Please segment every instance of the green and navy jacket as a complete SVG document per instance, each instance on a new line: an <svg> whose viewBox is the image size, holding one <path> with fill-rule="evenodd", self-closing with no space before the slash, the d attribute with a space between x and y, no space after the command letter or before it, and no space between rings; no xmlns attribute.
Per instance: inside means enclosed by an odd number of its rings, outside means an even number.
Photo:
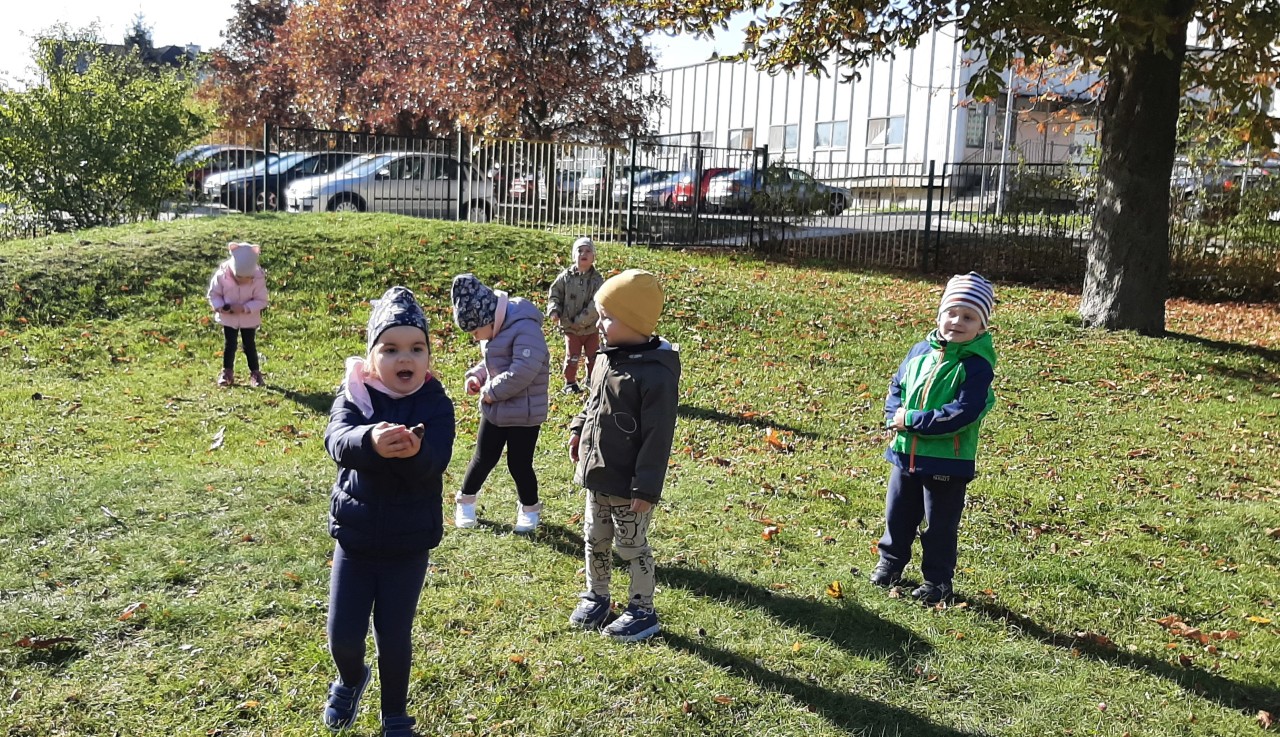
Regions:
<svg viewBox="0 0 1280 737"><path fill-rule="evenodd" d="M884 408L886 426L890 426L899 407L904 407L906 430L898 432L885 454L887 460L908 472L955 479L972 479L975 475L975 463L981 422L996 401L992 387L996 357L990 334L985 332L972 340L961 343L949 343L939 338L936 329L924 340L912 347L891 381Z"/></svg>

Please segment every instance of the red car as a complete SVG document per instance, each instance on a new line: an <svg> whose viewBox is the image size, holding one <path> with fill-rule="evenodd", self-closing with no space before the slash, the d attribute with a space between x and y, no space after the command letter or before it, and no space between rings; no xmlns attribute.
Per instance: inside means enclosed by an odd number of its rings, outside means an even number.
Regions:
<svg viewBox="0 0 1280 737"><path fill-rule="evenodd" d="M687 210L693 209L695 200L694 180L697 172L691 171L682 171L671 180L673 187L670 199L670 207ZM700 209L705 209L707 195L709 184L712 178L722 174L733 173L736 169L725 167L713 167L702 170L701 177L697 192L697 201Z"/></svg>

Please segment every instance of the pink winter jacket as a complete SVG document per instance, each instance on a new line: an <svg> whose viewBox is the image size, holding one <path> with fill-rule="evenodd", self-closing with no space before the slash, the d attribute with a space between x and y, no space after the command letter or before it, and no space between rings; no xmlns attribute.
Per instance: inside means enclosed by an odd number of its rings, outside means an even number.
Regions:
<svg viewBox="0 0 1280 737"><path fill-rule="evenodd" d="M225 326L237 329L256 328L261 325L261 311L268 305L268 293L265 280L265 272L259 266L250 284L244 285L237 284L232 268L232 260L228 259L219 265L210 282L207 293L209 304L213 308L215 321ZM249 309L248 313L230 313L222 311L225 306L243 306Z"/></svg>

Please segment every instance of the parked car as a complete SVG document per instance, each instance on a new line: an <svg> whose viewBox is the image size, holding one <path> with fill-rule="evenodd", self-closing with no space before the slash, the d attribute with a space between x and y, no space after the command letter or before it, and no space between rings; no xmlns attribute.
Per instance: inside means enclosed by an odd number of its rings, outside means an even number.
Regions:
<svg viewBox="0 0 1280 737"><path fill-rule="evenodd" d="M448 219L457 215L459 219L487 223L492 213L492 184L487 177L474 175L469 165L444 154L400 152L362 155L331 174L296 180L284 190L288 211L296 213L323 211L348 212L386 212L417 216ZM462 188L462 212L458 214L456 205L460 183Z"/></svg>
<svg viewBox="0 0 1280 737"><path fill-rule="evenodd" d="M511 180L511 184L507 191L508 200L516 203L531 204L537 201L546 202L548 191L545 171L540 170L536 173L524 172L515 175ZM561 168L556 175L556 192L562 204L570 202L577 190L581 180L581 172Z"/></svg>
<svg viewBox="0 0 1280 737"><path fill-rule="evenodd" d="M608 167L602 165L592 168L583 175L577 190L577 196L580 204L598 204L607 192L611 192L614 182L621 180L626 181L630 176L645 171L653 170L654 167L643 165L634 165L629 164L615 166L611 172L606 171Z"/></svg>
<svg viewBox="0 0 1280 737"><path fill-rule="evenodd" d="M632 174L629 178L619 179L614 182L611 198L614 205L620 207L627 206L628 198L636 206L643 206L645 195L652 188L665 182L678 172L671 170L645 169Z"/></svg>
<svg viewBox="0 0 1280 737"><path fill-rule="evenodd" d="M771 166L762 171L744 169L713 178L707 192L708 209L739 212L752 211L770 214L805 214L821 211L828 215L838 215L846 209L851 201L851 194L848 190L819 182L806 172L789 167Z"/></svg>
<svg viewBox="0 0 1280 737"><path fill-rule="evenodd" d="M261 161L250 169L225 172L206 177L204 189L206 198L244 212L279 209L285 199L284 191L288 184L299 179L325 175L335 171L360 154L351 152L325 151L321 152L287 152L272 160Z"/></svg>
<svg viewBox="0 0 1280 737"><path fill-rule="evenodd" d="M214 173L248 168L267 157L266 152L248 146L213 144L204 144L184 151L176 157L176 162L186 170L185 179L190 191L197 194L202 191L205 178Z"/></svg>
<svg viewBox="0 0 1280 737"><path fill-rule="evenodd" d="M674 185L671 195L670 206L676 209L692 210L696 204L701 209L705 209L709 185L714 177L731 173L736 170L728 167L709 167L701 171L700 178L697 171L680 171L672 181Z"/></svg>

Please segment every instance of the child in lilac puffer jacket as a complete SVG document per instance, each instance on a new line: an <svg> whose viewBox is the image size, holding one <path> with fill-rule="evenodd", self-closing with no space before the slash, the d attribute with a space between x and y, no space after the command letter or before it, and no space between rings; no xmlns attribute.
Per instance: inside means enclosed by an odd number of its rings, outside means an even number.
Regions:
<svg viewBox="0 0 1280 737"><path fill-rule="evenodd" d="M477 446L455 499L455 526L464 529L476 526L476 495L506 448L508 468L515 482L519 502L513 532L532 533L538 525L541 508L533 459L541 424L547 419L550 353L542 328L543 315L530 301L489 288L472 274L462 274L453 279L452 298L455 323L481 344L482 360L466 373L466 393L479 396L482 416L477 436Z"/></svg>
<svg viewBox="0 0 1280 737"><path fill-rule="evenodd" d="M237 345L237 333L241 339L250 374L249 384L256 387L264 385L256 345L256 333L261 324L261 313L268 303L265 273L259 264L260 245L232 242L227 245L231 256L219 264L212 277L207 292L207 299L214 312L214 320L222 326L224 335L223 368L217 379L217 386L229 386L234 384L234 362Z"/></svg>

